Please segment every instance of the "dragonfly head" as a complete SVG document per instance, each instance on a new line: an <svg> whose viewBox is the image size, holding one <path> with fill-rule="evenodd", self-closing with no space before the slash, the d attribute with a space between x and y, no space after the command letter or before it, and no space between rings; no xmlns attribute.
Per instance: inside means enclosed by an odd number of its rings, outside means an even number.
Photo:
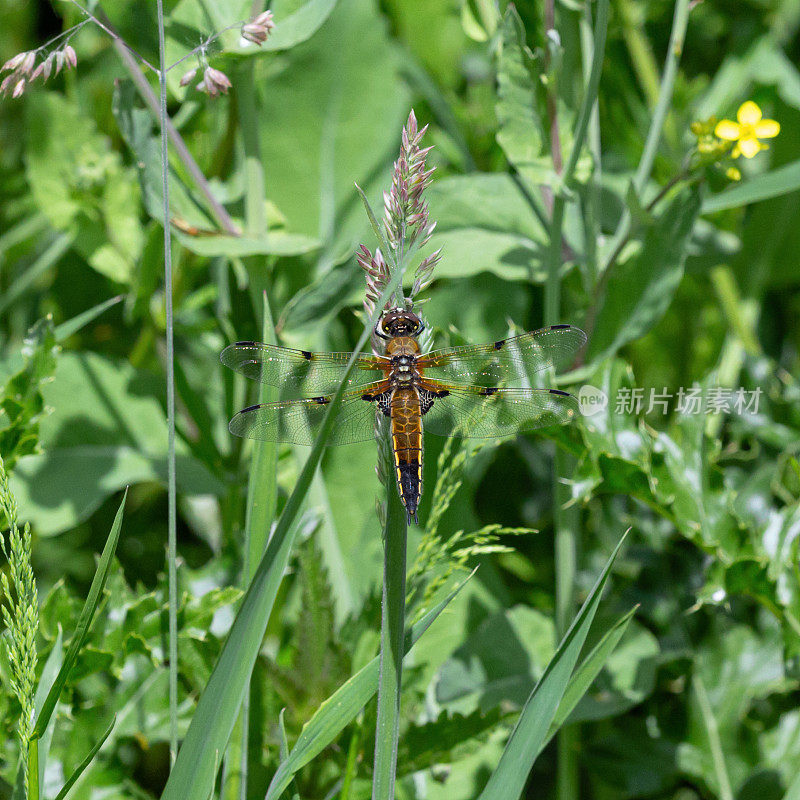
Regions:
<svg viewBox="0 0 800 800"><path fill-rule="evenodd" d="M421 333L425 326L418 316L412 312L399 308L394 308L384 313L376 326L375 331L378 336L387 340L395 337L410 336L416 337Z"/></svg>

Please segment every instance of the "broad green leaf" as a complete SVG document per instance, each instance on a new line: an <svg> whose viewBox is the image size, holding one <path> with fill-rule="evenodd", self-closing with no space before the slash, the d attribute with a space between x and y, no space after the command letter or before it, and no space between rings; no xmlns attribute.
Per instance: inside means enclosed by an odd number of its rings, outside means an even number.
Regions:
<svg viewBox="0 0 800 800"><path fill-rule="evenodd" d="M607 357L626 344L644 335L665 313L683 276L683 268L686 257L686 245L700 208L700 202L696 190L685 190L674 198L645 233L639 251L623 262L611 265L604 297L600 298L600 306L589 347L589 357L594 358Z"/></svg>
<svg viewBox="0 0 800 800"><path fill-rule="evenodd" d="M554 174L549 152L547 122L541 115L546 105L541 54L534 55L527 47L525 27L515 7L508 6L501 25L502 47L498 70L498 100L496 106L498 125L497 140L509 161L526 179L531 187L543 182L543 177Z"/></svg>
<svg viewBox="0 0 800 800"><path fill-rule="evenodd" d="M333 742L378 690L379 656L376 656L323 703L311 719L307 722L294 746L273 777L264 800L277 800L289 784L293 775ZM406 631L404 642L404 654L408 653L414 645L463 587L463 582L443 600Z"/></svg>
<svg viewBox="0 0 800 800"><path fill-rule="evenodd" d="M167 35L167 63L172 64L214 33L233 25L233 29L226 32L212 44L211 54L234 54L251 57L292 48L310 38L328 19L336 5L336 0L275 0L268 5L274 16L275 27L266 42L259 46L241 40L238 23L250 19L253 5L245 0L181 0L170 13ZM181 96L189 93L178 85L178 80L184 72L195 64L192 58L170 70L170 88ZM196 81L189 86L194 89Z"/></svg>
<svg viewBox="0 0 800 800"><path fill-rule="evenodd" d="M743 206L790 193L800 189L800 160L799 160L753 178L746 180L704 200L702 206L702 213L709 213Z"/></svg>
<svg viewBox="0 0 800 800"><path fill-rule="evenodd" d="M369 229L353 183L361 185L374 205L381 199L380 189L387 184L391 158L396 150L401 125L409 113L408 90L398 74L398 54L387 31L387 20L379 14L375 0L339 0L336 9L313 37L281 55L279 70L272 71L268 80L258 81L259 131L267 194L286 217L288 230L323 240L335 254L352 253Z"/></svg>
<svg viewBox="0 0 800 800"><path fill-rule="evenodd" d="M499 763L477 800L516 800L520 797L531 768L547 735L590 629L612 566L626 537L622 536L599 578L526 703L506 745Z"/></svg>
<svg viewBox="0 0 800 800"><path fill-rule="evenodd" d="M138 96L131 81L119 81L115 87L112 109L121 133L134 156L138 169L144 204L150 216L163 224L163 213L160 141L153 115L149 110L138 105ZM170 169L169 174L170 211L172 219L201 230L214 230L216 226L209 213L205 213L202 201L196 198L190 187Z"/></svg>
<svg viewBox="0 0 800 800"><path fill-rule="evenodd" d="M449 705L462 713L470 713L477 705L483 713L503 703L514 704L518 708L523 705L555 651L555 634L552 621L542 613L524 606L518 606L487 617L442 667L437 678L436 687L436 702Z"/></svg>
<svg viewBox="0 0 800 800"><path fill-rule="evenodd" d="M122 165L119 154L114 151L108 138L98 132L91 117L57 93L35 93L27 106L29 139L27 173L32 193L42 211L56 229L68 233L74 245L97 271L117 282L129 282L143 243L143 238L139 216L139 195L133 170Z"/></svg>
<svg viewBox="0 0 800 800"><path fill-rule="evenodd" d="M278 0L269 5L275 16L275 29L265 43L260 47L238 48L237 52L243 52L250 55L256 55L260 52L271 52L289 49L309 39L324 24L335 8L337 0L310 0L300 3L295 0Z"/></svg>
<svg viewBox="0 0 800 800"><path fill-rule="evenodd" d="M97 568L75 631L72 636L68 649L55 680L37 716L33 737L42 737L67 679L84 642L103 591L120 534L127 491L126 489L116 515Z"/></svg>
<svg viewBox="0 0 800 800"><path fill-rule="evenodd" d="M176 231L175 236L182 245L196 254L208 257L222 256L231 258L258 255L293 256L311 252L319 248L320 244L317 240L305 235L287 233L280 231L274 231L262 239L222 235L202 236L193 236Z"/></svg>
<svg viewBox="0 0 800 800"><path fill-rule="evenodd" d="M145 481L166 481L167 420L158 398L163 394L163 382L156 376L134 369L128 362L111 360L93 353L64 353L59 359L54 380L43 388L44 400L54 411L43 420L41 435L43 454L28 455L20 461L12 477L12 487L27 517L40 535L53 535L69 528L88 516L110 494L130 484ZM185 444L178 442L178 490L192 494L216 493L222 490L216 479L188 453Z"/></svg>
<svg viewBox="0 0 800 800"><path fill-rule="evenodd" d="M471 175L445 178L433 184L427 194L432 216L438 223L430 245L431 249L442 248L442 256L435 273L437 277L463 278L487 271L507 280L544 281L545 274L542 262L547 245L547 231L512 178L508 175L475 173Z"/></svg>

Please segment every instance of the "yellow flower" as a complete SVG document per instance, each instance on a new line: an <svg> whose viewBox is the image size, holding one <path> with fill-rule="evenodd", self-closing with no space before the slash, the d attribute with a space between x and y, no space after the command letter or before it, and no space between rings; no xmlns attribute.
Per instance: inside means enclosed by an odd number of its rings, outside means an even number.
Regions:
<svg viewBox="0 0 800 800"><path fill-rule="evenodd" d="M739 107L737 114L738 123L731 120L723 120L716 124L714 134L721 139L736 143L731 155L736 159L740 154L749 159L769 146L758 140L776 137L781 129L778 121L762 118L762 112L758 105L752 101L747 101Z"/></svg>

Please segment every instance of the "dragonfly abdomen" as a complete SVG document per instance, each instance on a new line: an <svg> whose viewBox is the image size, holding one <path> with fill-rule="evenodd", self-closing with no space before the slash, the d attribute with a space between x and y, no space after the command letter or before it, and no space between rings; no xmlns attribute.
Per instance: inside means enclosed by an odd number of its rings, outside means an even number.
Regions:
<svg viewBox="0 0 800 800"><path fill-rule="evenodd" d="M409 521L417 521L417 510L422 490L423 445L420 400L418 393L415 388L403 388L394 390L391 403L392 441L398 487L401 499L406 508Z"/></svg>

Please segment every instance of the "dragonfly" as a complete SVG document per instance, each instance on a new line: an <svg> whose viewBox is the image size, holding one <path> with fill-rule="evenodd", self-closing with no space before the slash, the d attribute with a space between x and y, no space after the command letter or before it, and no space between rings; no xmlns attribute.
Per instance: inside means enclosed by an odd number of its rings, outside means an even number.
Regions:
<svg viewBox="0 0 800 800"><path fill-rule="evenodd" d="M384 355L356 354L353 370L345 377L352 352L314 352L250 341L237 342L222 350L221 362L249 379L303 395L296 399L252 405L235 414L228 428L233 435L259 440L312 445L339 384L344 382L342 403L327 445L341 445L374 439L381 414L389 419L396 482L409 522L415 521L423 488L423 432L441 436L494 438L568 422L576 417L579 409L576 397L556 388L530 388L531 379L537 374L568 368L586 341L586 333L570 324L554 325L487 344L449 347L422 354L418 337L426 327L420 317L409 309L393 308L383 313L375 327L375 333L384 343ZM527 384L528 388L513 388L513 383Z"/></svg>

